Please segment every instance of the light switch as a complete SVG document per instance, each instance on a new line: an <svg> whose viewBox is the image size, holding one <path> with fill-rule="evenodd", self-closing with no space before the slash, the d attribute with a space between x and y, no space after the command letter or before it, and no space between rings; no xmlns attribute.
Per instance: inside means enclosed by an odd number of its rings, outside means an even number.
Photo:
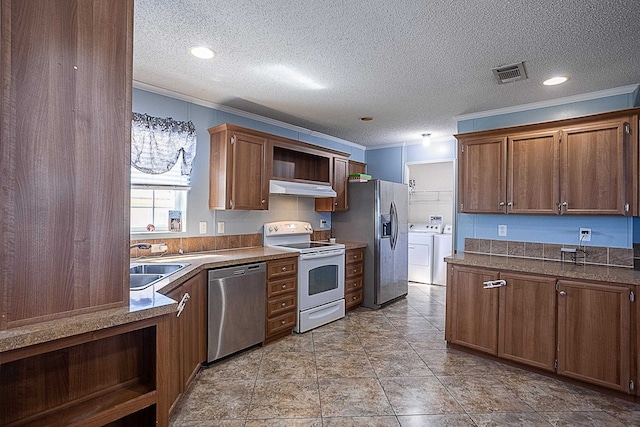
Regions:
<svg viewBox="0 0 640 427"><path fill-rule="evenodd" d="M202 234L206 234L207 232L207 222L205 221L200 221L199 224L199 233Z"/></svg>
<svg viewBox="0 0 640 427"><path fill-rule="evenodd" d="M225 224L223 221L219 221L218 223L217 221L217 233L219 234L223 234L225 231Z"/></svg>

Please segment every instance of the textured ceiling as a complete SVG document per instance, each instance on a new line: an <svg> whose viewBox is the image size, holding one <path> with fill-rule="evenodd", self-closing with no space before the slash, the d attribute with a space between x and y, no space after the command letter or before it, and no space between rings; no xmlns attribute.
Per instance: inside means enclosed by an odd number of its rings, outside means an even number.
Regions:
<svg viewBox="0 0 640 427"><path fill-rule="evenodd" d="M417 142L421 133L430 132L436 138L448 137L457 131L454 116L564 97L640 83L640 2L636 0L474 0L312 0L135 0L134 80L203 100L247 111L367 146ZM528 80L499 85L490 68L524 61ZM189 47L202 44L211 47L217 54L213 60L203 61L189 55ZM542 87L542 81L558 73L572 76L563 86ZM285 69L311 81L313 89L286 78ZM361 116L374 116L373 122L359 122Z"/></svg>

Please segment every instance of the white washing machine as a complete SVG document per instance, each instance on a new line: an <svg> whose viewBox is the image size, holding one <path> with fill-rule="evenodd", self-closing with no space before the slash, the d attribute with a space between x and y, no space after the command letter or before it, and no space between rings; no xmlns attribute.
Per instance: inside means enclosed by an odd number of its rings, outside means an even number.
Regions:
<svg viewBox="0 0 640 427"><path fill-rule="evenodd" d="M423 224L416 223L409 224L408 233L408 281L430 284L432 283L432 273L434 236L439 235L442 231L442 225L438 224Z"/></svg>
<svg viewBox="0 0 640 427"><path fill-rule="evenodd" d="M452 225L445 225L442 234L434 235L433 252L432 283L439 285L446 285L446 263L444 262L444 258L452 254Z"/></svg>

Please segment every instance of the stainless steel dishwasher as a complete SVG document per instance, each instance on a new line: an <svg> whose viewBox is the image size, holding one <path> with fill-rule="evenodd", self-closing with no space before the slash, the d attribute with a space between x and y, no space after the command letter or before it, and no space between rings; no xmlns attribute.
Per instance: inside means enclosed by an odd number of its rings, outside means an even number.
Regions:
<svg viewBox="0 0 640 427"><path fill-rule="evenodd" d="M265 263L257 263L225 268L210 270L208 277L208 356L207 361L211 362L264 341L265 335L266 277L266 270Z"/></svg>

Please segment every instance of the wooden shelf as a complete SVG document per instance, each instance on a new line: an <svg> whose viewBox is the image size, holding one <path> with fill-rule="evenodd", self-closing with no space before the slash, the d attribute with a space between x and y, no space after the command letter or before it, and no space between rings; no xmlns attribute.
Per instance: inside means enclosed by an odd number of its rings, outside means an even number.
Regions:
<svg viewBox="0 0 640 427"><path fill-rule="evenodd" d="M272 176L278 179L311 181L325 183L330 183L330 156L322 156L310 153L274 146L273 153Z"/></svg>
<svg viewBox="0 0 640 427"><path fill-rule="evenodd" d="M148 414L154 412L151 418L155 424L156 416L163 421L167 409L163 379L158 377L158 372L169 368L163 355L167 332L157 330L165 319L157 319L157 324L142 322L130 324L124 330L120 327L113 328L115 335L107 331L60 339L57 344L50 347L33 347L32 353L0 365L0 408L0 425L15 426L93 426L110 424L123 425L124 420L149 418Z"/></svg>
<svg viewBox="0 0 640 427"><path fill-rule="evenodd" d="M59 407L54 410L41 413L12 422L8 426L84 426L91 426L102 425L113 422L129 414L139 411L156 403L156 390L149 390L149 385L137 383L123 388L93 396L89 399L81 402L72 402L68 405Z"/></svg>

